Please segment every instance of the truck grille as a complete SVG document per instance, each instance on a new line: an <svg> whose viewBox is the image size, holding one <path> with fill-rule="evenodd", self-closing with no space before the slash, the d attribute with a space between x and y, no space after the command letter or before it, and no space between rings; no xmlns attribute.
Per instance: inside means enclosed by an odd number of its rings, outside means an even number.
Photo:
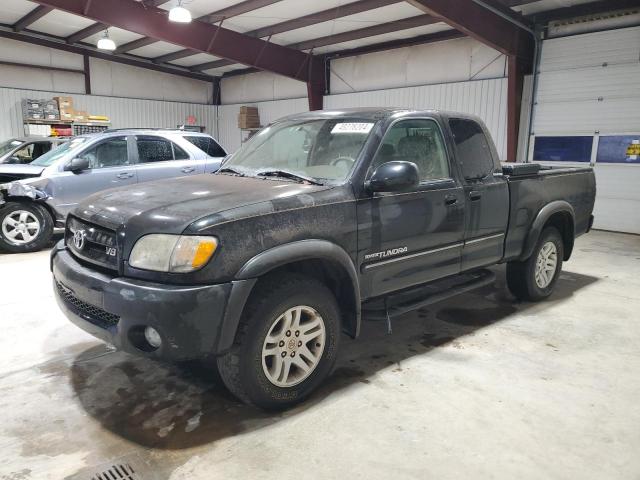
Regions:
<svg viewBox="0 0 640 480"><path fill-rule="evenodd" d="M60 295L69 306L80 314L87 320L96 325L106 329L117 325L120 318L118 315L112 314L100 308L85 302L76 297L73 292L56 280L56 287Z"/></svg>
<svg viewBox="0 0 640 480"><path fill-rule="evenodd" d="M78 219L74 217L69 217L66 228L65 235L65 242L74 256L105 268L112 270L118 270L119 254L116 233L113 231Z"/></svg>

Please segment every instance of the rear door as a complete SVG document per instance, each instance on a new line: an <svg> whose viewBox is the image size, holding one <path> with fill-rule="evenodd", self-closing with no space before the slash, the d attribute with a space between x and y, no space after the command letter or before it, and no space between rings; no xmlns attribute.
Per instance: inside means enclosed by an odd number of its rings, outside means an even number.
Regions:
<svg viewBox="0 0 640 480"><path fill-rule="evenodd" d="M185 135L184 139L194 145L206 154L207 158L205 160L205 173L211 173L217 171L226 155L226 151L211 137L204 135Z"/></svg>
<svg viewBox="0 0 640 480"><path fill-rule="evenodd" d="M456 155L464 181L464 190L466 202L464 244L461 269L465 271L495 263L503 257L505 236L509 212L509 195L507 182L502 176L500 164L485 129L477 121L461 118L449 118L449 125L455 145Z"/></svg>
<svg viewBox="0 0 640 480"><path fill-rule="evenodd" d="M191 155L176 143L169 139L159 135L136 135L135 139L136 145L135 153L137 157L137 164L136 168L138 181L142 182L204 173L204 162L198 160Z"/></svg>
<svg viewBox="0 0 640 480"><path fill-rule="evenodd" d="M75 173L68 171L64 171L51 178L57 207L65 214L87 196L102 190L115 187L136 184L136 175L128 140L127 135L110 137L93 144L77 154L77 158L88 158L90 168L81 172Z"/></svg>
<svg viewBox="0 0 640 480"><path fill-rule="evenodd" d="M420 184L414 191L399 193L379 193L358 201L358 257L363 283L363 292L366 297L373 297L447 276L459 273L464 225L464 199L462 186L455 180L440 125L432 118L412 118L399 120L388 129L369 170L368 178L379 165L394 160L410 161L417 165L420 175Z"/></svg>

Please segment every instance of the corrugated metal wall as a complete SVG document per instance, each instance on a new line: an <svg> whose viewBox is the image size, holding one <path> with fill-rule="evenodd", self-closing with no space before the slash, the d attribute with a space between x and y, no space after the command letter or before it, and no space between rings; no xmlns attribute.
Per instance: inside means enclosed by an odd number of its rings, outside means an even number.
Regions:
<svg viewBox="0 0 640 480"><path fill-rule="evenodd" d="M478 115L487 123L502 159L506 153L506 121L507 87L506 78L400 88L326 96L324 100L325 109L336 109L354 107L378 107L393 106L417 109L439 109L456 111ZM237 120L240 104L219 106L218 112L219 140L232 152L240 146L241 134L237 126ZM308 110L307 98L284 100L244 104L258 107L262 124L265 125L283 116Z"/></svg>
<svg viewBox="0 0 640 480"><path fill-rule="evenodd" d="M77 110L84 110L94 114L104 114L110 117L113 128L142 127L165 128L174 128L179 124L185 123L187 118L192 115L196 118L196 124L205 126L208 133L214 134L216 130L215 107L211 105L111 97L77 94L73 94L74 105ZM24 135L21 105L22 98L51 98L62 94L56 92L0 88L0 139Z"/></svg>

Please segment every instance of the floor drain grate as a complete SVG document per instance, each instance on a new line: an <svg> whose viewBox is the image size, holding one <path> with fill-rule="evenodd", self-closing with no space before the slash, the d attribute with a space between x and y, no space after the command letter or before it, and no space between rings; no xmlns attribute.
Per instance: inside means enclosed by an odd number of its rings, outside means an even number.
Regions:
<svg viewBox="0 0 640 480"><path fill-rule="evenodd" d="M109 468L91 477L91 480L142 480L142 479L129 464L121 464L117 465L113 465Z"/></svg>
<svg viewBox="0 0 640 480"><path fill-rule="evenodd" d="M141 458L136 452L119 458L114 458L107 462L100 464L84 468L71 476L66 477L65 480L158 480L157 467L150 464L148 460Z"/></svg>

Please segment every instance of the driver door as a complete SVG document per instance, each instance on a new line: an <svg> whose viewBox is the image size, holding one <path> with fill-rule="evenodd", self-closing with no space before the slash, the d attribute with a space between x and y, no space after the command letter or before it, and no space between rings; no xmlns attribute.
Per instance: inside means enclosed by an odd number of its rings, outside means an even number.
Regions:
<svg viewBox="0 0 640 480"><path fill-rule="evenodd" d="M450 275L459 273L464 229L464 188L453 178L449 157L440 127L433 118L413 118L398 121L389 128L372 163L367 179L378 165L394 160L409 161L417 165L420 175L420 184L414 191L398 193L377 193L358 202L358 262L362 276L362 289L364 298L378 296Z"/></svg>
<svg viewBox="0 0 640 480"><path fill-rule="evenodd" d="M88 158L90 169L76 173L68 171L61 172L54 180L54 195L61 203L57 206L65 215L84 198L99 191L120 186L135 184L137 179L131 156L130 139L126 136L115 136L93 144L75 156L82 158Z"/></svg>

